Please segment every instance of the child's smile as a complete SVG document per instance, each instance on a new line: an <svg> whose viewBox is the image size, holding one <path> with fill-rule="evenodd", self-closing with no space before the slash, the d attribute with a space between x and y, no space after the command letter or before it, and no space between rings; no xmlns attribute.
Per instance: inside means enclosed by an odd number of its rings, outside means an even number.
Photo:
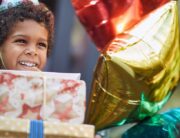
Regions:
<svg viewBox="0 0 180 138"><path fill-rule="evenodd" d="M19 61L19 64L25 67L32 68L33 67L37 67L38 69L38 63L37 63L33 61Z"/></svg>

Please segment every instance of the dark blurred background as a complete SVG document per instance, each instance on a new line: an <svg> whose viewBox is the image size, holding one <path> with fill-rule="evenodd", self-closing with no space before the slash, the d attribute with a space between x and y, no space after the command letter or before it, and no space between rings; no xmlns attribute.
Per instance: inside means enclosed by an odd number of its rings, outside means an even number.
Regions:
<svg viewBox="0 0 180 138"><path fill-rule="evenodd" d="M53 49L46 68L46 71L58 72L62 72L81 73L81 79L86 81L87 87L87 96L88 96L90 89L91 82L93 74L93 70L96 64L97 59L99 54L96 49L94 45L89 38L76 17L74 10L71 5L70 0L39 0L44 3L54 12L55 18L55 40L54 47Z"/></svg>

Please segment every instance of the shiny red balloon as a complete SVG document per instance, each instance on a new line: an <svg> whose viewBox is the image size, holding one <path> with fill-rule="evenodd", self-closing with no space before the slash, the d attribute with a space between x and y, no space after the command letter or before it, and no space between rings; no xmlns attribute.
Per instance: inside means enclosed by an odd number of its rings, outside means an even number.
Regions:
<svg viewBox="0 0 180 138"><path fill-rule="evenodd" d="M170 0L72 0L72 3L79 18L82 24L83 24L91 38L93 39L98 50L102 52L106 51L108 44L116 35L121 33L129 29L130 28L142 19L142 18L153 10L164 4Z"/></svg>

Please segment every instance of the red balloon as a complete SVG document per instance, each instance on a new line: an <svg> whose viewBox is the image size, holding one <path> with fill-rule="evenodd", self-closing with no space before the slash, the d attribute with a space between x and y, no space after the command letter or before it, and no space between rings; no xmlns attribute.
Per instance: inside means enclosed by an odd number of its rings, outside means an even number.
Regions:
<svg viewBox="0 0 180 138"><path fill-rule="evenodd" d="M127 30L140 21L142 18L153 10L164 4L170 0L72 0L72 3L79 18L81 22L84 26L88 33L95 43L98 50L102 52L105 52L109 42L113 39L114 39L117 34L121 34L123 32Z"/></svg>

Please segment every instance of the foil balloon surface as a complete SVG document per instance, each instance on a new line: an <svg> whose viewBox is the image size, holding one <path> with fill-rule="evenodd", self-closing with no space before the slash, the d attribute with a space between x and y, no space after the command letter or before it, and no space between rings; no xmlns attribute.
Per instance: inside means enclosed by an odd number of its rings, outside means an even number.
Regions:
<svg viewBox="0 0 180 138"><path fill-rule="evenodd" d="M150 118L149 118L135 126L129 129L123 134L122 138L150 138L179 138L180 136L180 108L176 108L162 114L158 114Z"/></svg>
<svg viewBox="0 0 180 138"><path fill-rule="evenodd" d="M107 47L107 51L100 55L94 74L91 95L87 111L85 123L94 124L98 130L115 125L122 125L126 123L144 119L145 117L150 116L157 112L167 101L171 95L180 78L180 42L178 20L177 1L171 1L153 11L131 28L119 34L111 41Z"/></svg>
<svg viewBox="0 0 180 138"><path fill-rule="evenodd" d="M95 43L98 50L102 52L106 51L106 47L111 40L118 34L130 28L135 24L142 19L149 13L153 10L170 0L72 0L72 3L79 18L81 22L85 27L87 31Z"/></svg>

